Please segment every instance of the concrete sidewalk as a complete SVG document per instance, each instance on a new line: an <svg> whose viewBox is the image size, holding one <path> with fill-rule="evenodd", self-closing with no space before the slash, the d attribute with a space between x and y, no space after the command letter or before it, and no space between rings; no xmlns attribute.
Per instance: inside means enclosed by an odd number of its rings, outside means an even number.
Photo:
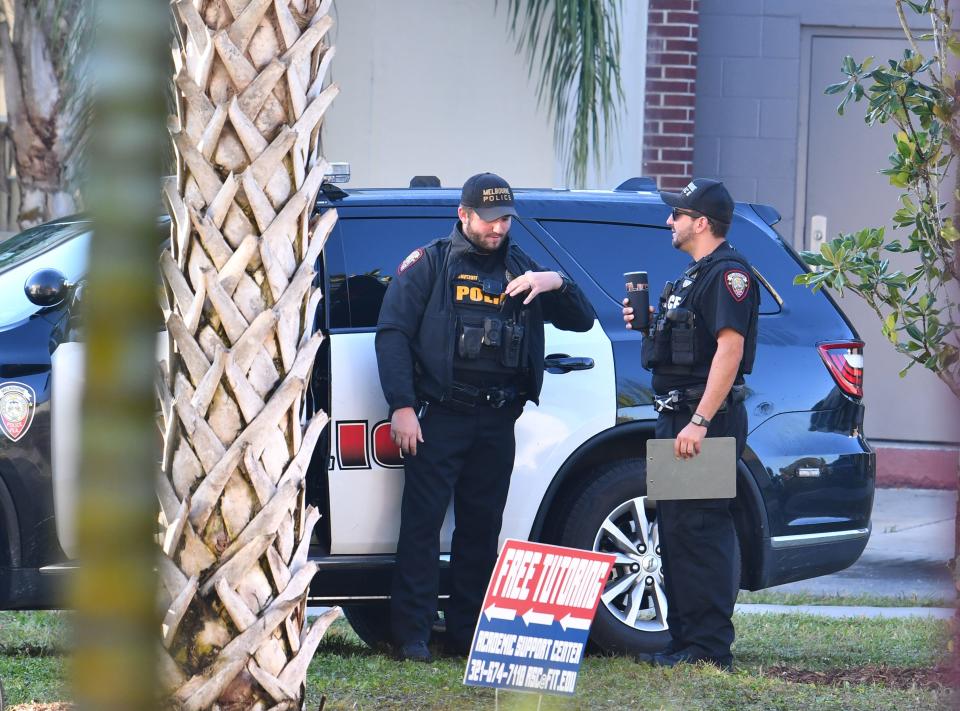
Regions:
<svg viewBox="0 0 960 711"><path fill-rule="evenodd" d="M933 617L939 619L950 619L956 614L956 610L952 608L926 607L880 607L825 605L787 605L765 604L736 604L734 613L751 614L807 614L835 618L863 617L870 618L906 618Z"/></svg>
<svg viewBox="0 0 960 711"><path fill-rule="evenodd" d="M826 596L864 594L895 597L954 600L956 595L951 572L947 564L954 556L955 518L957 491L917 489L877 489L872 517L873 531L867 547L859 560L850 568L830 575L773 587L770 591L803 592Z"/></svg>

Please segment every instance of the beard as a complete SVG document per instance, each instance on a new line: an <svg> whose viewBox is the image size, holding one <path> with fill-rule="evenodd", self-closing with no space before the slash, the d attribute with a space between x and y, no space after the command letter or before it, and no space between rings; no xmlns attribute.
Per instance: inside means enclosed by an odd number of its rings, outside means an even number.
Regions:
<svg viewBox="0 0 960 711"><path fill-rule="evenodd" d="M676 249L683 250L684 245L690 242L693 236L692 227L685 230L680 230L674 229L672 233L672 246Z"/></svg>
<svg viewBox="0 0 960 711"><path fill-rule="evenodd" d="M486 230L474 229L472 219L465 222L461 222L461 229L464 235L473 246L483 253L494 253L501 247L506 237L491 230Z"/></svg>

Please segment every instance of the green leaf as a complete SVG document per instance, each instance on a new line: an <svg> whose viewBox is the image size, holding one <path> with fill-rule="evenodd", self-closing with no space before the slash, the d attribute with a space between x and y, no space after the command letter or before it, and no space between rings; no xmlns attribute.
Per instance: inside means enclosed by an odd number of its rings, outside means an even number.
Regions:
<svg viewBox="0 0 960 711"><path fill-rule="evenodd" d="M835 94L846 89L850 81L845 81L828 85L823 92L826 94Z"/></svg>
<svg viewBox="0 0 960 711"><path fill-rule="evenodd" d="M903 61L902 65L904 70L910 73L914 73L920 69L924 62L923 55L915 55Z"/></svg>
<svg viewBox="0 0 960 711"><path fill-rule="evenodd" d="M909 183L909 174L905 172L899 172L890 176L889 182L896 187L901 188L906 188Z"/></svg>
<svg viewBox="0 0 960 711"><path fill-rule="evenodd" d="M883 332L893 344L897 342L897 337L895 329L896 323L896 319L895 314L891 313L884 321L883 326Z"/></svg>
<svg viewBox="0 0 960 711"><path fill-rule="evenodd" d="M960 233L954 224L952 218L948 218L944 220L941 236L948 242L953 243L960 239Z"/></svg>

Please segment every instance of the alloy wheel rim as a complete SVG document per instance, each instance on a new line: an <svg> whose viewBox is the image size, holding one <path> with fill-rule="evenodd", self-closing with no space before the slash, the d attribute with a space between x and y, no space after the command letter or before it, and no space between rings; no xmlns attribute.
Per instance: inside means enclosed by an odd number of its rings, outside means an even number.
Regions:
<svg viewBox="0 0 960 711"><path fill-rule="evenodd" d="M647 497L641 496L622 502L604 519L594 541L593 551L615 554L616 559L609 578L601 595L601 601L609 613L625 625L642 632L661 632L667 630L667 599L664 586L658 523L647 511Z"/></svg>

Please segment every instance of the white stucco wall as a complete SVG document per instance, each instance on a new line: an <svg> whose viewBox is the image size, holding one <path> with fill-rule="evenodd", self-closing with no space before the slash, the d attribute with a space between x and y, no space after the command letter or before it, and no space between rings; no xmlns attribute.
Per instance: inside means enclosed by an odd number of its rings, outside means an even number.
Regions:
<svg viewBox="0 0 960 711"><path fill-rule="evenodd" d="M492 0L342 0L334 6L336 55L330 73L342 90L329 112L323 136L325 154L329 160L350 162L352 169L351 187L405 187L414 174L437 175L444 186L459 186L468 175L487 170L499 173L516 187L564 187L565 181L553 147L553 124L535 98L536 77L529 78L526 61L509 35L506 3ZM591 187L610 187L629 175L639 174L642 140L642 81L644 74L646 0L626 4L622 45L625 53L623 79L635 111L624 117L608 169L590 178Z"/></svg>

